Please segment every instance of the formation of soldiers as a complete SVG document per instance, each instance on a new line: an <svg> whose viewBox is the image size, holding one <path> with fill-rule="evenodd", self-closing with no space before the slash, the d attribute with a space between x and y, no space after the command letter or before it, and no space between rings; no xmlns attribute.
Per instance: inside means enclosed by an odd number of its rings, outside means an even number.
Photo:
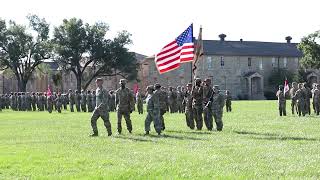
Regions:
<svg viewBox="0 0 320 180"><path fill-rule="evenodd" d="M287 115L286 110L286 98L289 96L291 100L291 112L293 115L296 114L299 116L311 115L311 98L312 100L312 104L315 115L319 115L320 111L320 97L319 84L314 83L312 86L312 89L309 88L307 83L299 83L293 82L291 87L287 95L284 91L284 87L280 84L279 89L276 94L277 98L278 96L279 114L281 116L285 116Z"/></svg>

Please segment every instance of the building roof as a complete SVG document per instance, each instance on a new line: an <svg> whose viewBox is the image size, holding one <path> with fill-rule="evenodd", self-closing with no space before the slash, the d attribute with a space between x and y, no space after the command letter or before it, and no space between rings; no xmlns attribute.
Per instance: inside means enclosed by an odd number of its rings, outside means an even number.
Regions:
<svg viewBox="0 0 320 180"><path fill-rule="evenodd" d="M135 57L136 57L138 63L144 60L147 56L137 53L135 53Z"/></svg>
<svg viewBox="0 0 320 180"><path fill-rule="evenodd" d="M212 40L203 40L204 55L213 55L236 56L270 56L293 57L302 57L302 52L298 50L296 43L282 43L270 42L248 41L232 41Z"/></svg>

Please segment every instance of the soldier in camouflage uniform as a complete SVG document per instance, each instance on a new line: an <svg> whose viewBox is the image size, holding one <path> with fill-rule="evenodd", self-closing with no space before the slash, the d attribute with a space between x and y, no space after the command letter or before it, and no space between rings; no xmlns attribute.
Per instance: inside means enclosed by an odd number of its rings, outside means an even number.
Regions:
<svg viewBox="0 0 320 180"><path fill-rule="evenodd" d="M169 105L167 92L163 89L162 89L160 84L156 83L158 84L155 84L155 89L156 89L155 93L158 94L159 98L160 108L160 119L162 130L165 130L165 124L164 117L163 117L166 112L168 111L168 107Z"/></svg>
<svg viewBox="0 0 320 180"><path fill-rule="evenodd" d="M195 85L194 85L192 90L193 106L193 115L195 119L197 129L200 130L202 129L203 125L203 120L202 116L203 110L203 89L202 85L201 80L200 78L196 78L195 81Z"/></svg>
<svg viewBox="0 0 320 180"><path fill-rule="evenodd" d="M173 87L169 87L169 94L168 92L169 97L170 109L170 113L176 113L177 111L177 93Z"/></svg>
<svg viewBox="0 0 320 180"><path fill-rule="evenodd" d="M226 90L226 95L225 93L226 98L225 96L226 102L225 101L226 106L226 110L227 112L231 112L232 110L232 106L231 108L232 102L232 97L229 90Z"/></svg>
<svg viewBox="0 0 320 180"><path fill-rule="evenodd" d="M315 84L312 94L313 103L314 109L316 115L319 115L320 111L320 92L319 88L318 90L319 86L318 84Z"/></svg>
<svg viewBox="0 0 320 180"><path fill-rule="evenodd" d="M103 81L101 78L97 78L99 79L96 79L96 84L97 88L95 92L96 96L96 105L91 118L91 124L93 132L94 133L90 135L93 136L98 136L98 132L97 123L98 118L100 117L102 118L104 122L104 126L106 127L108 133L108 137L112 135L111 126L109 119L108 103L109 99L109 93L103 87Z"/></svg>
<svg viewBox="0 0 320 180"><path fill-rule="evenodd" d="M81 104L81 108L82 112L86 112L87 110L86 103L87 105L87 99L86 98L87 96L84 90L82 90L81 93L81 101L80 99Z"/></svg>
<svg viewBox="0 0 320 180"><path fill-rule="evenodd" d="M277 98L278 98L279 114L280 116L284 115L282 116L286 116L286 102L284 90L282 84L281 86L280 84L279 89L276 94Z"/></svg>
<svg viewBox="0 0 320 180"><path fill-rule="evenodd" d="M87 90L87 98L86 96L87 102L88 112L93 112L92 99L92 95L90 90Z"/></svg>
<svg viewBox="0 0 320 180"><path fill-rule="evenodd" d="M6 94L5 97L6 105L6 109L9 109L10 107L10 98L8 94Z"/></svg>
<svg viewBox="0 0 320 180"><path fill-rule="evenodd" d="M15 111L16 111L16 97L14 93L12 92L11 91L10 101L10 105L12 110Z"/></svg>
<svg viewBox="0 0 320 180"><path fill-rule="evenodd" d="M213 93L213 88L211 86L211 79L207 78L208 79L205 79L203 87L203 104L205 107L208 103ZM213 128L213 124L212 111L211 107L209 107L205 109L204 108L203 113L204 121L207 128L210 132Z"/></svg>
<svg viewBox="0 0 320 180"><path fill-rule="evenodd" d="M213 94L209 101L207 106L205 107L208 108L211 103L212 110L212 114L214 118L216 125L217 132L218 131L222 131L223 127L223 123L222 118L223 114L223 110L225 102L225 99L224 94L221 94L218 85L215 85L213 89Z"/></svg>
<svg viewBox="0 0 320 180"><path fill-rule="evenodd" d="M183 99L181 91L181 86L179 86L177 87L176 96L177 94L176 103L176 107L177 105L176 110L178 113L182 113L182 103Z"/></svg>
<svg viewBox="0 0 320 180"><path fill-rule="evenodd" d="M109 93L110 100L109 103L110 111L113 112L116 110L116 106L115 102L116 104L115 99L115 95L113 90L110 90Z"/></svg>
<svg viewBox="0 0 320 180"><path fill-rule="evenodd" d="M21 102L22 106L21 104L22 108L22 111L26 111L27 109L27 102L26 93L24 92L22 92L21 98Z"/></svg>
<svg viewBox="0 0 320 180"><path fill-rule="evenodd" d="M69 103L70 111L73 112L74 112L75 97L75 96L71 89L68 90Z"/></svg>
<svg viewBox="0 0 320 180"><path fill-rule="evenodd" d="M95 90L92 90L92 107L95 108L96 104L96 94ZM109 111L110 113L110 109L108 106ZM110 97L110 96L109 95L109 97ZM110 99L109 100L110 102Z"/></svg>
<svg viewBox="0 0 320 180"><path fill-rule="evenodd" d="M140 90L139 88L136 94L136 100L138 112L139 114L143 114L143 104L142 93L141 95Z"/></svg>
<svg viewBox="0 0 320 180"><path fill-rule="evenodd" d="M42 96L42 104L43 102L44 111L47 111L48 109L47 98L47 94L45 91Z"/></svg>
<svg viewBox="0 0 320 180"><path fill-rule="evenodd" d="M68 101L68 97L67 94L62 94L61 96L63 108L65 110L67 110Z"/></svg>
<svg viewBox="0 0 320 180"><path fill-rule="evenodd" d="M48 95L47 98L47 109L49 113L52 113L53 109L54 100L52 95Z"/></svg>
<svg viewBox="0 0 320 180"><path fill-rule="evenodd" d="M150 131L150 126L152 121L153 121L155 129L159 136L160 135L161 135L162 128L160 120L160 106L159 97L159 93L153 93L154 89L153 86L148 86L147 89L148 94L146 99L147 109L147 116L145 120L145 129L146 135L148 135Z"/></svg>
<svg viewBox="0 0 320 180"><path fill-rule="evenodd" d="M298 89L298 86L296 82L293 82L292 85L292 87L289 92L290 93L291 101L291 108L292 114L295 114L295 109L297 109L297 106L296 99L293 98L295 94Z"/></svg>
<svg viewBox="0 0 320 180"><path fill-rule="evenodd" d="M189 83L187 85L187 90L184 95L184 98L182 103L185 107L185 111L186 123L189 128L193 130L195 126L193 114L192 103L193 103L192 94L192 85L193 84Z"/></svg>
<svg viewBox="0 0 320 180"><path fill-rule="evenodd" d="M181 88L181 94L183 101L186 93L186 91L183 85ZM186 105L182 103L182 113L185 113L185 109L186 107L184 106Z"/></svg>
<svg viewBox="0 0 320 180"><path fill-rule="evenodd" d="M17 109L18 111L22 111L22 101L21 94L19 91L17 98Z"/></svg>
<svg viewBox="0 0 320 180"><path fill-rule="evenodd" d="M126 86L126 81L125 79L121 79L120 82L121 87L116 91L115 99L117 107L118 128L118 133L121 134L122 130L121 122L122 118L123 115L124 117L126 122L127 128L130 134L132 131L132 123L130 118L130 114L131 114L134 108L134 96L131 92Z"/></svg>
<svg viewBox="0 0 320 180"><path fill-rule="evenodd" d="M32 94L31 97L31 101L32 111L36 111L36 108L37 98L34 92L30 93Z"/></svg>
<svg viewBox="0 0 320 180"><path fill-rule="evenodd" d="M307 83L302 84L304 85L304 89L306 97L305 95L305 104L306 102L305 109L307 115L307 112L310 116L311 112L310 103L310 99L312 96L311 90L310 89L307 84Z"/></svg>
<svg viewBox="0 0 320 180"><path fill-rule="evenodd" d="M81 96L78 91L77 89L75 92L75 103L77 112L78 112L82 111L80 109Z"/></svg>
<svg viewBox="0 0 320 180"><path fill-rule="evenodd" d="M60 93L58 93L57 97L54 102L55 102L56 106L56 111L57 109L58 113L61 113L62 105L62 101L63 101L62 97Z"/></svg>
<svg viewBox="0 0 320 180"><path fill-rule="evenodd" d="M297 106L298 115L301 116L301 115L305 116L305 94L303 90L303 84L299 83L298 85L298 89L293 97L296 100Z"/></svg>

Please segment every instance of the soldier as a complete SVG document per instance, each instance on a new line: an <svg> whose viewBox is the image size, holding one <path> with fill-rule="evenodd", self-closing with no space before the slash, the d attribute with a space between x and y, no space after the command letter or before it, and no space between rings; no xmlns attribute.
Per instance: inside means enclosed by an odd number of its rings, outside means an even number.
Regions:
<svg viewBox="0 0 320 180"><path fill-rule="evenodd" d="M276 94L277 98L278 98L279 112L280 116L286 116L286 103L285 94L283 90L283 86L281 85L280 84L279 89Z"/></svg>
<svg viewBox="0 0 320 180"><path fill-rule="evenodd" d="M92 107L94 108L96 105L96 95L95 90L92 90ZM108 106L108 108L110 112L110 108ZM110 102L110 99L109 100Z"/></svg>
<svg viewBox="0 0 320 180"><path fill-rule="evenodd" d="M61 96L63 108L65 110L67 110L68 98L67 94L62 94Z"/></svg>
<svg viewBox="0 0 320 180"><path fill-rule="evenodd" d="M21 95L21 107L22 111L26 111L27 109L27 100L25 92L22 92Z"/></svg>
<svg viewBox="0 0 320 180"><path fill-rule="evenodd" d="M292 87L289 92L290 93L291 101L291 110L293 115L295 113L295 109L297 109L296 104L296 99L293 98L295 94L298 89L297 83L295 82L293 82L292 85Z"/></svg>
<svg viewBox="0 0 320 180"><path fill-rule="evenodd" d="M311 90L310 89L307 85L307 83L302 84L304 85L305 97L305 103L306 103L305 108L306 114L307 112L310 116L311 112L310 103L310 99L312 96Z"/></svg>
<svg viewBox="0 0 320 180"><path fill-rule="evenodd" d="M43 107L44 110L48 110L47 98L47 94L48 93L44 92L41 98L42 99Z"/></svg>
<svg viewBox="0 0 320 180"><path fill-rule="evenodd" d="M97 121L100 116L102 118L104 122L104 126L106 127L108 133L108 137L112 135L111 126L109 119L108 104L109 97L108 93L103 87L103 81L101 78L97 78L99 79L96 79L96 84L97 88L95 92L96 96L96 103L95 108L92 115L91 120L91 124L93 132L94 133L89 136L95 137L93 136L98 136Z"/></svg>
<svg viewBox="0 0 320 180"><path fill-rule="evenodd" d="M35 111L36 111L36 106L37 98L35 93L33 91L31 97L31 102L32 110Z"/></svg>
<svg viewBox="0 0 320 180"><path fill-rule="evenodd" d="M79 93L77 89L75 92L75 103L77 112L80 112L81 111L80 108L81 95Z"/></svg>
<svg viewBox="0 0 320 180"><path fill-rule="evenodd" d="M86 112L87 110L86 103L87 105L87 99L86 98L87 96L84 90L81 90L81 98L80 102L81 104L81 108L82 112Z"/></svg>
<svg viewBox="0 0 320 180"><path fill-rule="evenodd" d="M207 78L206 80L205 78L203 89L203 106L206 106L208 103L213 93L213 88L211 86L211 79ZM205 109L204 108L203 113L204 121L207 128L210 132L213 128L213 124L212 111L211 107L209 107Z"/></svg>
<svg viewBox="0 0 320 180"><path fill-rule="evenodd" d="M232 97L229 90L226 90L226 95L225 93L226 99L225 97L226 101L225 103L226 105L226 110L227 112L231 112L232 110L231 106L232 102L230 101L232 101Z"/></svg>
<svg viewBox="0 0 320 180"><path fill-rule="evenodd" d="M139 114L143 114L143 104L142 93L141 95L140 90L139 88L136 94L136 99L138 112ZM153 90L152 93L153 95Z"/></svg>
<svg viewBox="0 0 320 180"><path fill-rule="evenodd" d="M39 92L36 94L38 95L37 98L37 105L38 111L43 111L42 107L43 109L42 98L42 94L43 93Z"/></svg>
<svg viewBox="0 0 320 180"><path fill-rule="evenodd" d="M192 102L192 83L188 83L187 86L187 90L184 95L184 98L182 103L185 107L185 111L186 123L189 128L193 130L195 126L193 115Z"/></svg>
<svg viewBox="0 0 320 180"><path fill-rule="evenodd" d="M71 89L68 90L69 103L70 111L73 112L74 112L75 97L75 96Z"/></svg>
<svg viewBox="0 0 320 180"><path fill-rule="evenodd" d="M57 110L56 101L55 101L57 97L57 93L55 92L53 92L52 96L52 100L53 104L52 102L53 106L53 109L56 111Z"/></svg>
<svg viewBox="0 0 320 180"><path fill-rule="evenodd" d="M113 90L110 90L109 93L110 100L109 103L110 111L114 112L116 110L115 99L115 95Z"/></svg>
<svg viewBox="0 0 320 180"><path fill-rule="evenodd" d="M59 112L57 113L61 113L62 103L63 100L60 93L58 93L57 97L54 101L56 105L56 110Z"/></svg>
<svg viewBox="0 0 320 180"><path fill-rule="evenodd" d="M131 92L126 86L126 81L125 79L121 79L120 82L121 87L116 91L115 100L117 107L118 128L118 133L121 134L122 130L121 122L122 118L123 115L124 117L126 122L127 128L130 134L132 131L132 123L130 117L131 112L132 114L134 103L134 96Z"/></svg>
<svg viewBox="0 0 320 180"><path fill-rule="evenodd" d="M297 106L298 115L301 116L301 115L305 116L305 93L303 91L303 84L301 83L298 84L298 89L293 97L296 100Z"/></svg>
<svg viewBox="0 0 320 180"><path fill-rule="evenodd" d="M86 96L87 102L88 112L93 112L92 99L92 95L90 90L87 90L87 98Z"/></svg>
<svg viewBox="0 0 320 180"><path fill-rule="evenodd" d="M52 95L48 95L47 98L47 109L49 113L52 113L54 100Z"/></svg>
<svg viewBox="0 0 320 180"><path fill-rule="evenodd" d="M181 90L181 86L178 86L177 89L177 93L176 91L177 96L177 100L176 98L177 104L177 112L182 113L183 109L182 111L182 106L183 96Z"/></svg>
<svg viewBox="0 0 320 180"><path fill-rule="evenodd" d="M182 86L181 89L181 96L183 97L183 101L186 93L184 86ZM185 113L185 109L186 107L184 106L186 105L182 103L182 113Z"/></svg>
<svg viewBox="0 0 320 180"><path fill-rule="evenodd" d="M162 89L160 84L156 83L158 84L155 84L155 90L156 88L155 94L159 94L158 97L159 97L160 109L160 119L162 130L165 130L165 126L164 117L163 117L166 112L168 111L168 107L169 105L167 92L163 89Z"/></svg>
<svg viewBox="0 0 320 180"><path fill-rule="evenodd" d="M10 101L10 105L12 110L15 111L16 109L16 103L15 96L13 92L11 92Z"/></svg>
<svg viewBox="0 0 320 180"><path fill-rule="evenodd" d="M174 88L173 87L169 87L169 94L168 92L169 97L170 109L170 113L174 113L177 112L177 94Z"/></svg>
<svg viewBox="0 0 320 180"><path fill-rule="evenodd" d="M193 115L195 119L197 129L200 130L202 129L203 125L202 112L203 114L203 89L202 85L201 80L200 78L196 78L195 81L195 85L194 85L192 90L193 106Z"/></svg>
<svg viewBox="0 0 320 180"><path fill-rule="evenodd" d="M223 123L222 119L223 113L223 108L225 103L225 99L223 94L220 93L219 86L217 85L215 85L213 89L213 94L207 106L205 107L208 108L210 103L212 108L212 112L216 125L217 132L218 131L222 131L223 127Z"/></svg>
<svg viewBox="0 0 320 180"><path fill-rule="evenodd" d="M21 94L19 91L17 98L17 109L18 111L22 111L22 103Z"/></svg>
<svg viewBox="0 0 320 180"><path fill-rule="evenodd" d="M317 84L315 84L315 86L313 90L313 96L312 94L313 104L316 116L317 115L319 115L320 111L320 103L319 105L320 101L320 90L318 89L319 85Z"/></svg>
<svg viewBox="0 0 320 180"><path fill-rule="evenodd" d="M5 95L6 109L9 109L10 107L10 98L8 94Z"/></svg>
<svg viewBox="0 0 320 180"><path fill-rule="evenodd" d="M153 92L154 90L153 86L148 86L147 89L148 94L146 99L147 109L147 116L145 120L145 134L148 135L150 131L150 126L152 121L153 121L155 129L159 136L160 134L161 136L162 125L161 127L160 116L160 106L159 97L159 93L154 94Z"/></svg>

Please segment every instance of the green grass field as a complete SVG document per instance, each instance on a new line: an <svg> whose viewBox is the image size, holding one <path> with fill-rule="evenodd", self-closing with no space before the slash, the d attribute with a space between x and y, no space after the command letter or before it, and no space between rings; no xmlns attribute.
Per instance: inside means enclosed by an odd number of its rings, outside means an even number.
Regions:
<svg viewBox="0 0 320 180"><path fill-rule="evenodd" d="M233 103L233 113L224 114L224 128L223 132L194 131L186 128L184 114L166 114L165 119L167 128L163 137L157 137L153 129L151 136L143 136L145 115L139 115L135 112L132 116L134 132L130 135L125 128L125 122L123 121L124 135L116 135L116 118L115 113L111 113L113 136L108 138L101 119L98 123L100 136L96 138L88 138L91 131L89 113L72 113L66 112L49 114L45 112L18 112L6 111L0 112L0 179L155 179L276 179L280 178L301 179L320 179L320 118L313 116L300 118L295 116L278 117L277 101L239 101ZM286 108L289 113L289 100Z"/></svg>

